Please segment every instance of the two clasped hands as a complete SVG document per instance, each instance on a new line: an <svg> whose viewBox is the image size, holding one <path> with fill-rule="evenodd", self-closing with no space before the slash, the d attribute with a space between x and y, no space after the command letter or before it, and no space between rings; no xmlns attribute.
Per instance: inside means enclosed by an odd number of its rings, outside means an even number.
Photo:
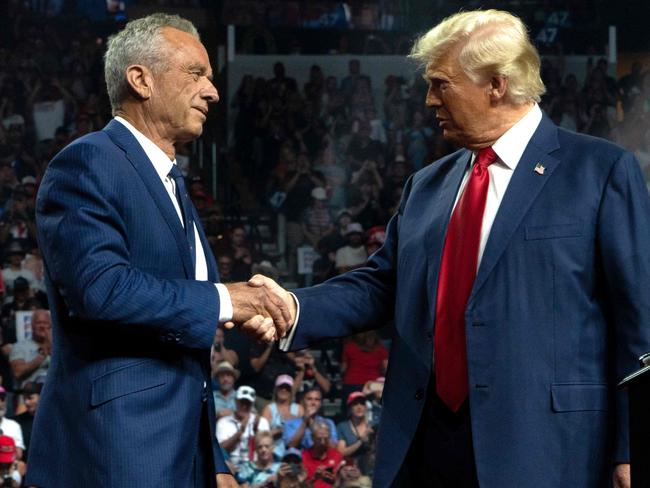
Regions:
<svg viewBox="0 0 650 488"><path fill-rule="evenodd" d="M285 336L287 332L294 323L297 311L297 305L293 295L285 290L272 279L260 274L253 276L248 282L226 284L231 298L233 309L232 321L224 323L226 328L231 328L237 325L250 336L261 342L269 343Z"/></svg>

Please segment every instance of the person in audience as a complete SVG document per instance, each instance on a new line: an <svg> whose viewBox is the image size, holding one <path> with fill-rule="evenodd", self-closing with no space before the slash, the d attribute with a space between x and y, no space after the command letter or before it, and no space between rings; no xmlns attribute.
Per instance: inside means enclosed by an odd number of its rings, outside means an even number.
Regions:
<svg viewBox="0 0 650 488"><path fill-rule="evenodd" d="M49 311L42 309L38 309L33 312L31 317L32 337L20 340L13 346L9 358L12 372L19 385L25 382L33 382L44 383L50 363L50 358L52 347L52 325Z"/></svg>
<svg viewBox="0 0 650 488"><path fill-rule="evenodd" d="M374 226L366 231L366 238L365 242L366 252L368 256L372 255L375 252L384 244L386 236L385 230L385 226Z"/></svg>
<svg viewBox="0 0 650 488"><path fill-rule="evenodd" d="M379 167L384 163L384 154L385 148L381 143L370 138L371 132L371 128L368 122L362 121L359 125L358 132L353 136L347 149L350 165L353 172L363 168L363 164L367 161L371 161L376 162Z"/></svg>
<svg viewBox="0 0 650 488"><path fill-rule="evenodd" d="M251 344L249 351L250 365L253 373L249 380L250 385L256 389L258 396L267 401L272 400L277 377L281 375L295 375L295 367L290 356L282 353L272 344Z"/></svg>
<svg viewBox="0 0 650 488"><path fill-rule="evenodd" d="M359 59L351 59L348 64L348 75L341 80L341 91L345 97L346 103L349 103L352 96L356 90L359 82L362 79L369 83L370 83L370 79L368 76L361 73L361 64Z"/></svg>
<svg viewBox="0 0 650 488"><path fill-rule="evenodd" d="M295 365L295 381L293 390L296 395L302 395L313 387L319 387L324 395L328 394L332 387L332 382L320 357L317 361L310 349L304 349L289 355Z"/></svg>
<svg viewBox="0 0 650 488"><path fill-rule="evenodd" d="M219 326L216 330L211 352L211 363L213 367L219 364L223 361L228 361L233 366L238 366L239 362L239 356L235 350L227 348L224 343L225 335L223 327Z"/></svg>
<svg viewBox="0 0 650 488"><path fill-rule="evenodd" d="M10 239L25 243L36 238L36 232L33 200L28 199L26 192L22 186L16 186L13 190L10 200L6 203L6 211L3 217L4 224L0 231L0 240ZM25 252L23 248L23 259Z"/></svg>
<svg viewBox="0 0 650 488"><path fill-rule="evenodd" d="M232 415L236 408L236 393L233 386L241 373L227 361L222 361L212 370L213 376L217 381L218 387L213 390L215 409L217 419Z"/></svg>
<svg viewBox="0 0 650 488"><path fill-rule="evenodd" d="M354 335L345 340L341 360L341 371L343 375L341 392L343 400L347 399L349 394L355 391L361 391L366 382L381 376L385 373L388 362L388 351L381 341L379 336L376 331L369 331Z"/></svg>
<svg viewBox="0 0 650 488"><path fill-rule="evenodd" d="M336 251L335 263L336 271L340 274L364 265L367 259L368 255L363 241L364 237L364 231L360 223L354 222L347 226L345 236L348 243Z"/></svg>
<svg viewBox="0 0 650 488"><path fill-rule="evenodd" d="M16 460L20 461L22 459L25 448L24 440L22 430L19 423L14 420L7 418L7 392L4 387L0 386L0 432L4 435L11 437L15 443L16 449Z"/></svg>
<svg viewBox="0 0 650 488"><path fill-rule="evenodd" d="M349 211L346 209L342 209L336 216L335 226L330 233L323 237L320 242L319 245L325 248L325 249L328 254L332 253L335 259L335 252L347 244L346 235L348 226L352 223L352 218Z"/></svg>
<svg viewBox="0 0 650 488"><path fill-rule="evenodd" d="M252 275L251 268L255 258L253 250L248 238L246 230L244 226L238 225L231 229L230 234L230 251L234 260L232 273L236 281L245 281Z"/></svg>
<svg viewBox="0 0 650 488"><path fill-rule="evenodd" d="M276 474L280 466L280 462L274 461L273 446L273 437L271 433L267 431L259 431L255 437L255 459L250 459L242 464L239 468L236 478L241 483L246 483L249 488L267 488L276 483L277 478Z"/></svg>
<svg viewBox="0 0 650 488"><path fill-rule="evenodd" d="M40 292L45 292L44 271L44 267L41 253L39 248L37 242L32 240L33 241L29 241L29 252L23 261L22 265L23 269L31 272L35 277L36 281L34 286L34 290Z"/></svg>
<svg viewBox="0 0 650 488"><path fill-rule="evenodd" d="M14 292L13 285L16 279L20 277L27 281L29 288L35 289L38 285L38 280L32 271L23 266L23 260L25 259L26 253L20 241L12 240L5 250L5 254L8 258L8 266L2 270L2 277L7 289L5 291L7 296L13 296Z"/></svg>
<svg viewBox="0 0 650 488"><path fill-rule="evenodd" d="M303 449L311 447L313 443L311 426L318 422L324 423L330 426L328 430L332 446L336 446L338 439L334 422L330 419L320 415L322 404L322 391L318 386L313 386L303 394L302 403L304 413L302 417L286 420L284 428L283 439L287 447L295 447Z"/></svg>
<svg viewBox="0 0 650 488"><path fill-rule="evenodd" d="M310 427L313 440L313 446L306 448L302 451L303 463L307 472L307 478L313 482L313 488L327 488L334 484L336 477L338 471L342 465L343 457L339 451L331 446L330 442L331 436L331 427L329 423L317 419Z"/></svg>
<svg viewBox="0 0 650 488"><path fill-rule="evenodd" d="M251 386L241 385L236 392L236 408L232 415L222 417L218 420L216 428L216 436L221 448L229 454L229 460L238 471L248 460L254 459L254 439L258 432L271 430L268 421L256 413L254 408L256 397L256 391Z"/></svg>
<svg viewBox="0 0 650 488"><path fill-rule="evenodd" d="M377 431L381 418L383 390L385 381L385 377L381 376L366 383L363 388L362 393L366 398L369 405L367 418L370 426L376 431Z"/></svg>
<svg viewBox="0 0 650 488"><path fill-rule="evenodd" d="M372 478L366 475L355 465L346 463L339 469L334 487L337 488L372 488Z"/></svg>
<svg viewBox="0 0 650 488"><path fill-rule="evenodd" d="M356 465L365 474L372 474L372 455L374 451L375 436L376 432L370 425L367 419L368 410L366 404L367 400L362 392L357 391L349 394L346 403L348 411L348 418L337 425L337 432L339 439L337 447L345 459L348 464Z"/></svg>
<svg viewBox="0 0 650 488"><path fill-rule="evenodd" d="M310 206L304 211L302 219L302 230L309 243L316 249L320 239L332 231L334 227L332 219L326 203L328 199L326 189L321 187L316 187L311 192L312 201Z"/></svg>
<svg viewBox="0 0 650 488"><path fill-rule="evenodd" d="M34 418L37 410L40 397L40 393L42 388L42 384L34 382L26 382L20 391L23 399L25 410L13 418L20 426L23 436L23 440L25 447L23 454L23 460L28 463L29 446Z"/></svg>
<svg viewBox="0 0 650 488"><path fill-rule="evenodd" d="M0 434L0 480L2 483L1 487L18 488L21 486L22 477L19 471L17 460L18 456L15 440L10 436Z"/></svg>
<svg viewBox="0 0 650 488"><path fill-rule="evenodd" d="M357 181L354 191L351 191L348 206L350 213L355 221L359 223L364 228L369 228L373 226L385 223L384 215L385 211L381 204L380 197L380 176L375 170L371 172L364 172L362 177ZM372 166L376 164L372 161L364 164Z"/></svg>
<svg viewBox="0 0 650 488"><path fill-rule="evenodd" d="M276 484L277 488L312 488L311 484L307 481L307 473L303 464L302 453L298 448L288 448L282 458L280 466L278 471Z"/></svg>
<svg viewBox="0 0 650 488"><path fill-rule="evenodd" d="M32 291L27 280L22 277L17 277L13 286L14 290L13 299L3 305L1 312L3 332L2 330L3 339L5 343L14 343L19 339L16 335L16 316L17 312L34 310L43 307L38 299L32 296Z"/></svg>
<svg viewBox="0 0 650 488"><path fill-rule="evenodd" d="M220 279L221 283L231 283L236 281L236 277L233 270L234 264L234 258L231 253L225 252L218 255L217 262Z"/></svg>
<svg viewBox="0 0 650 488"><path fill-rule="evenodd" d="M283 374L276 377L273 397L273 401L267 404L262 411L262 416L267 419L270 425L272 436L274 440L273 455L279 459L283 456L286 448L283 439L284 426L286 421L290 419L303 416L304 412L303 406L293 401L294 397L294 379L289 375Z"/></svg>

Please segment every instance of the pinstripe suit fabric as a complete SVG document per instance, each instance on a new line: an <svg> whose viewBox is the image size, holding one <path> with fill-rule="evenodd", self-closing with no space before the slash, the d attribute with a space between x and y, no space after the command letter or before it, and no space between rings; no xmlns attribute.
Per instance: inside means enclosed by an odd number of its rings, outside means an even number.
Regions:
<svg viewBox="0 0 650 488"><path fill-rule="evenodd" d="M43 252L53 321L54 350L48 380L44 388L32 438L28 484L45 487L191 487L193 463L199 441L199 422L202 408L207 405L212 433L215 420L211 394L204 392L204 382L209 383L209 349L218 319L219 299L213 283L193 281L194 271L184 230L158 176L134 137L119 123L113 120L105 129L77 140L52 159L37 197L37 220L39 244ZM199 229L207 260L210 282L218 282L216 265L203 232ZM215 440L207 458L213 458L218 472L228 471Z"/></svg>

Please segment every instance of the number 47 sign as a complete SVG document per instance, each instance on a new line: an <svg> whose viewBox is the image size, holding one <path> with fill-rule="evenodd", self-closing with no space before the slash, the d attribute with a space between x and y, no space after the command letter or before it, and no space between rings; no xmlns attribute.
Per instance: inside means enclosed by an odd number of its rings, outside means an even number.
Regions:
<svg viewBox="0 0 650 488"><path fill-rule="evenodd" d="M569 15L568 11L552 11L545 21L545 25L538 33L535 38L537 43L546 45L555 43L558 39L559 29L570 27Z"/></svg>

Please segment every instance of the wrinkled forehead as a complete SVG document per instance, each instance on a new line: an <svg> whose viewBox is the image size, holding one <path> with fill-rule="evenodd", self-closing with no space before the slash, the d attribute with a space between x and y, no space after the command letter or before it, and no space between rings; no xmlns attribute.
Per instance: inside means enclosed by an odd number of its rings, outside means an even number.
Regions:
<svg viewBox="0 0 650 488"><path fill-rule="evenodd" d="M163 27L161 31L163 37L169 46L171 57L180 57L187 61L203 63L208 69L210 65L207 51L199 39L191 34L172 27Z"/></svg>

